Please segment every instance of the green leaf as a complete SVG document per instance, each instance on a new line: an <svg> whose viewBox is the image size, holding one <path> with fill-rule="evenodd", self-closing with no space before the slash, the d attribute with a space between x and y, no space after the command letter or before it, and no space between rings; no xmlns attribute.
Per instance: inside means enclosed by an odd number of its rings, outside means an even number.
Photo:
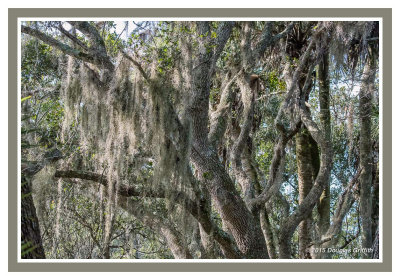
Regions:
<svg viewBox="0 0 400 280"><path fill-rule="evenodd" d="M32 244L33 243L29 241L23 244L21 244L21 257L22 257L28 254L34 250L39 246Z"/></svg>
<svg viewBox="0 0 400 280"><path fill-rule="evenodd" d="M21 102L25 102L24 101L29 99L33 96L28 96L23 98L22 97Z"/></svg>
<svg viewBox="0 0 400 280"><path fill-rule="evenodd" d="M32 192L30 192L26 194L22 194L21 196L21 200L25 198L30 196L31 194L32 196Z"/></svg>

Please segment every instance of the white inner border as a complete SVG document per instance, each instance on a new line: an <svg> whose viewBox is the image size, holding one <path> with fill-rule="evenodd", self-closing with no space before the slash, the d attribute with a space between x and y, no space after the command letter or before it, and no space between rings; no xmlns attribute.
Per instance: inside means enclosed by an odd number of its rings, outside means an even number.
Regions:
<svg viewBox="0 0 400 280"><path fill-rule="evenodd" d="M21 140L21 130L18 128L18 175L17 173L18 187L17 201L18 207L18 229L17 234L18 242L18 263L383 263L383 258L382 249L383 245L382 234L382 217L383 203L382 199L383 195L382 182L382 142L383 138L382 129L382 111L383 113L382 84L383 71L382 62L383 56L382 41L383 35L382 18L370 17L356 17L352 18L330 17L282 17L276 18L264 17L246 18L234 17L222 17L214 18L194 17L190 18L184 17L147 17L143 18L137 17L118 17L110 18L96 17L76 18L48 17L40 18L18 18L18 118L18 126L21 127L21 21L77 21L82 20L101 21L105 20L112 21L129 21L133 20L138 21L223 21L227 20L242 21L291 21L295 19L299 21L379 21L379 120L379 168L380 172L379 181L379 259L284 259L202 259L184 259L180 260L174 259L110 259L106 260L102 259L47 259L43 260L37 259L21 259L21 222Z"/></svg>

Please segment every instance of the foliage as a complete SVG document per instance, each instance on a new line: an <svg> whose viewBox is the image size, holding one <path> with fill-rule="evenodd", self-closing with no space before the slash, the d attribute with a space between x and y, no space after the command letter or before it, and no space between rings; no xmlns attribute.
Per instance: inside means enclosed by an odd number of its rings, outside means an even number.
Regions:
<svg viewBox="0 0 400 280"><path fill-rule="evenodd" d="M58 22L24 22L28 26L75 49L80 56L69 55L60 47L27 35L22 35L21 92L21 134L22 162L39 162L49 150L56 148L63 152L62 160L48 163L33 179L33 193L47 258L73 259L96 258L131 259L191 257L200 258L255 257L243 248L225 209L236 210L244 204L244 220L255 220L256 227L263 227L258 210L265 209L272 243L265 242L269 254L272 246L278 255L283 253L282 236L289 240L290 258L301 258L299 243L303 238L296 224L289 237L282 235L290 219L302 210L298 150L294 134L285 142L281 153L283 165L275 166L277 150L283 138L282 129L289 135L299 118L298 108L304 101L313 122L322 130L320 86L316 72L322 56L327 54L331 65L328 69L331 137L328 142L332 151L332 165L327 177L330 186L329 209L332 218L339 207L339 202L360 166L360 116L364 111L358 107L368 39L374 31L373 23L311 22L239 22L233 23L218 55L226 22L210 22L204 27L200 22L105 22L62 23L70 36L65 36ZM332 247L351 250L332 253L329 258L364 258L357 248L361 247L360 208L359 188L352 187L353 202L347 210ZM371 139L374 164L379 166L379 113L378 82L376 77L373 82L371 124ZM315 243L320 242L318 200L308 209L311 222L310 238ZM276 186L276 191L269 200L254 208L249 202ZM217 143L211 143L213 131L221 131ZM200 130L210 134L199 142L196 138ZM198 162L198 156L211 168L203 168ZM259 54L265 36L270 36L264 43L269 45ZM23 255L30 251L28 244L22 244ZM319 156L323 153L323 145L317 141ZM306 98L302 91L307 81L309 85ZM304 58L308 46L311 50L308 60ZM202 67L209 64L210 71L205 74ZM238 204L222 204L230 199ZM200 119L196 113L205 109ZM250 181L250 192L244 185ZM246 88L251 94L251 98L246 97ZM322 158L313 158L320 163Z"/></svg>

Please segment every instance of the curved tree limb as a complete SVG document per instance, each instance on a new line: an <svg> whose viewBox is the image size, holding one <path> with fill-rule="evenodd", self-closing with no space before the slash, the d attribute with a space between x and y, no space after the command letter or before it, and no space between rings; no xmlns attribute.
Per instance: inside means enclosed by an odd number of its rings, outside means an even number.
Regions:
<svg viewBox="0 0 400 280"><path fill-rule="evenodd" d="M152 229L157 229L158 232L164 236L169 248L170 248L175 258L180 259L192 259L193 257L190 252L188 248L184 243L184 239L181 233L175 229L172 225L157 216L152 214L150 211L146 211L144 207L139 203L133 203L125 199L118 199L118 206L139 219L145 224Z"/></svg>
<svg viewBox="0 0 400 280"><path fill-rule="evenodd" d="M235 177L242 188L243 193L246 201L254 197L255 193L255 188L254 190L255 182L251 178L251 177L246 174L243 169L241 156L243 152L249 137L253 122L253 118L255 101L255 90L250 87L250 81L249 77L244 74L238 76L237 83L239 86L241 91L242 101L244 107L243 112L243 117L244 121L242 126L241 126L239 135L233 145L231 152L231 159L232 167L235 173Z"/></svg>
<svg viewBox="0 0 400 280"><path fill-rule="evenodd" d="M305 52L300 59L299 65L296 69L291 78L290 87L287 92L286 97L284 101L281 105L278 112L277 116L275 120L275 125L277 129L281 135L274 149L274 154L271 165L270 170L270 174L267 186L260 195L254 199L251 203L251 207L259 207L270 199L277 190L270 188L273 186L277 173L281 160L285 152L285 148L287 143L297 132L300 128L302 122L298 121L288 130L282 125L283 113L292 102L299 98L294 98L297 82L299 80L300 74L303 70L310 56L316 40L316 36L313 36Z"/></svg>
<svg viewBox="0 0 400 280"><path fill-rule="evenodd" d="M21 27L21 31L26 34L33 36L47 44L56 48L60 50L66 54L81 60L89 63L96 64L95 61L96 61L93 55L81 51L76 49L74 49L68 45L61 42L53 38L38 30L22 25Z"/></svg>
<svg viewBox="0 0 400 280"><path fill-rule="evenodd" d="M232 93L230 90L230 87L241 72L238 72L231 78L225 83L221 86L221 94L220 101L218 105L216 110L211 113L210 120L210 130L208 134L208 139L211 145L215 150L218 145L225 132L227 124L227 117L226 119L228 109L230 105L230 100Z"/></svg>
<svg viewBox="0 0 400 280"><path fill-rule="evenodd" d="M205 209L206 203L200 199L198 202L194 201L181 192L169 191L169 195L175 199L177 203L186 208L194 218L198 220L207 234L214 236L215 240L219 243L227 258L242 258L232 239L224 232L210 219L209 212ZM57 170L55 173L55 177L59 178L82 179L97 182L105 186L108 186L108 181L106 177L96 173L84 171L64 170ZM165 198L166 193L162 187L156 190L150 190L142 191L136 186L127 186L123 185L119 187L119 194L123 197L131 197L133 196L155 198Z"/></svg>
<svg viewBox="0 0 400 280"><path fill-rule="evenodd" d="M68 45L61 42L55 39L36 29L27 26L21 25L21 31L26 34L33 36L41 40L45 43L57 48L66 54L81 60L95 65L103 69L107 69L110 71L114 71L114 66L111 61L107 53L104 42L101 37L98 33L96 29L87 22L70 22L72 26L76 27L78 29L88 36L90 41L93 43L93 47L86 52L81 51L73 48ZM73 35L66 37L72 39ZM78 42L75 39L72 40L76 43ZM65 33L61 31L63 34Z"/></svg>
<svg viewBox="0 0 400 280"><path fill-rule="evenodd" d="M88 46L80 40L75 36L63 28L62 24L60 21L57 26L57 29L64 35L69 38L72 42L76 44L86 51L89 51Z"/></svg>
<svg viewBox="0 0 400 280"><path fill-rule="evenodd" d="M123 56L133 63L136 66L143 77L144 79L148 81L149 80L149 76L148 75L144 70L141 64L137 61L131 56L124 51L122 50L120 50Z"/></svg>
<svg viewBox="0 0 400 280"><path fill-rule="evenodd" d="M295 212L286 219L284 225L281 230L280 243L280 258L290 258L290 248L286 242L290 239L298 224L308 216L317 202L323 191L328 177L329 177L332 163L332 155L330 141L327 140L317 125L312 119L309 111L307 110L303 99L299 107L299 112L302 122L306 127L314 139L318 144L321 150L320 161L321 162L319 171L312 188Z"/></svg>
<svg viewBox="0 0 400 280"><path fill-rule="evenodd" d="M265 53L266 49L276 42L277 41L288 34L292 29L294 25L294 22L292 22L281 32L273 36L272 33L272 26L273 22L267 22L264 28L263 32L259 41L255 48L255 55L253 58L254 61L256 61Z"/></svg>

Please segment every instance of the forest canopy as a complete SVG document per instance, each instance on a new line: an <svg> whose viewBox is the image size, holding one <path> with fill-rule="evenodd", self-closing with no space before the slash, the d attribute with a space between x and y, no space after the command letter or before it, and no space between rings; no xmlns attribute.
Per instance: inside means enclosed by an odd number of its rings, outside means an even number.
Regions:
<svg viewBox="0 0 400 280"><path fill-rule="evenodd" d="M379 22L365 21L231 21L140 21L115 22L111 21L27 21L21 23L21 253L21 258L50 259L371 259L379 256Z"/></svg>

